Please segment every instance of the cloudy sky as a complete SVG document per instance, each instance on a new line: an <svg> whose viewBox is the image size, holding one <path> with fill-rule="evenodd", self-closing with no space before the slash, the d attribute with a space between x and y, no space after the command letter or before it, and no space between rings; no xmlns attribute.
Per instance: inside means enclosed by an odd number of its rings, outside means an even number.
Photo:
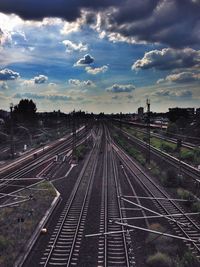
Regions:
<svg viewBox="0 0 200 267"><path fill-rule="evenodd" d="M50 111L59 109L64 112L81 109L90 112L135 112L139 106L145 107L146 98L150 98L152 111L167 111L169 107L200 107L200 0L82 0L0 0L0 109L8 109L11 102L16 104L23 98L33 99L37 104L38 111Z"/></svg>

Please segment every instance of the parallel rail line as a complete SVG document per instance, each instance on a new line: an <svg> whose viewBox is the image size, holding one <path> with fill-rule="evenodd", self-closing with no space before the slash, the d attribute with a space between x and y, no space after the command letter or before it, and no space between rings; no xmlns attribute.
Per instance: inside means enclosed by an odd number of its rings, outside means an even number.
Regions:
<svg viewBox="0 0 200 267"><path fill-rule="evenodd" d="M12 172L12 173L5 176L1 179L0 180L0 188L1 190L5 189L5 187L9 186L10 182L11 184L13 179L14 180L19 179L31 172L37 169L44 164L49 162L54 159L57 153L62 154L66 153L71 149L72 143L72 137L69 138L69 139L55 147L54 147L49 151L48 151L44 154L40 155L40 157L36 159L34 159L29 163L25 164L24 166L17 170ZM77 142L77 146L81 144L84 140L84 136L81 134L78 138Z"/></svg>
<svg viewBox="0 0 200 267"><path fill-rule="evenodd" d="M131 173L132 177L136 179L149 195L155 199L154 202L158 208L163 214L172 219L170 223L177 234L182 237L185 237L191 240L196 240L196 242L186 242L186 244L191 250L199 259L200 255L200 227L199 223L189 216L185 214L185 212L182 207L179 206L175 201L171 199L169 195L148 176L120 147L113 142L113 146L118 156L130 173ZM178 213L183 214L178 218L172 215ZM164 198L167 200L161 200L158 198Z"/></svg>
<svg viewBox="0 0 200 267"><path fill-rule="evenodd" d="M78 259L81 242L83 235L84 227L86 219L94 178L96 168L98 161L100 140L101 138L100 136L97 141L89 155L79 176L75 186L59 219L57 224L51 237L47 248L46 249L40 262L40 265L45 267L50 266L67 266L67 267L75 265L78 263Z"/></svg>
<svg viewBox="0 0 200 267"><path fill-rule="evenodd" d="M188 175L189 175L189 177L196 179L200 181L200 171L196 168L166 153L152 146L150 146L151 153L162 158L170 164L176 168L180 169L181 167L182 172L183 172ZM144 149L147 150L147 144L143 141L135 137L124 131L122 131L125 135L129 137L130 139L131 140L136 143Z"/></svg>
<svg viewBox="0 0 200 267"><path fill-rule="evenodd" d="M128 246L131 242L130 236L123 226L120 226L113 223L113 220L118 217L119 217L123 220L122 204L118 196L119 196L121 192L121 188L118 179L118 171L115 157L113 153L111 144L110 143L110 135L106 130L106 139L104 159L103 177L102 192L101 212L100 223L100 233L107 233L114 232L110 235L105 234L99 237L99 247L98 262L98 266L107 267L126 267L131 267L133 262L132 259L130 259L128 251Z"/></svg>

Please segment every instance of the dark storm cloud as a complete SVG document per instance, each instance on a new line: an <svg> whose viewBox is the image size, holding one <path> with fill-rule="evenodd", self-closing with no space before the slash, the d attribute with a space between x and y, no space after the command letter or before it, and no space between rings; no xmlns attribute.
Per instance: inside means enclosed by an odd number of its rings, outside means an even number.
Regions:
<svg viewBox="0 0 200 267"><path fill-rule="evenodd" d="M158 1L143 1L148 3L146 6L146 12L143 13L145 9L141 4L141 9L139 9L137 15L132 15L136 9L135 5L139 0L134 1L126 1L127 8L121 9L113 14L112 20L108 20L108 31L118 33L127 38L134 38L135 41L144 41L153 43L158 42L167 44L174 47L183 47L185 46L199 44L200 40L199 28L200 24L200 1L184 0L170 0L166 1L162 0Z"/></svg>
<svg viewBox="0 0 200 267"><path fill-rule="evenodd" d="M173 47L184 47L200 44L200 36L199 32L200 24L200 0L55 0L0 0L0 12L17 14L23 18L37 20L47 17L60 17L70 21L74 21L81 16L81 10L87 10L85 23L95 26L97 31L103 34L113 41L126 41L132 43L138 42L157 43L161 43L169 45Z"/></svg>
<svg viewBox="0 0 200 267"><path fill-rule="evenodd" d="M96 9L103 8L118 4L123 1L121 0L65 0L0 0L0 11L6 13L10 13L8 14L14 13L25 19L33 20L37 20L41 19L45 17L60 17L70 21L74 20L80 16L80 12L81 8L87 8Z"/></svg>

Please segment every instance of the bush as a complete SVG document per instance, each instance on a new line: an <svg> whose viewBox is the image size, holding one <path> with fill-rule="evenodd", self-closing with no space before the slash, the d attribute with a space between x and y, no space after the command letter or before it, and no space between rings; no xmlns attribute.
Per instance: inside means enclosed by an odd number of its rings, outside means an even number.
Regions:
<svg viewBox="0 0 200 267"><path fill-rule="evenodd" d="M181 177L179 177L174 169L168 169L166 172L165 179L163 181L165 186L170 187L176 187L180 185L181 183Z"/></svg>
<svg viewBox="0 0 200 267"><path fill-rule="evenodd" d="M9 243L7 239L3 236L1 234L0 239L0 252L4 251L7 247Z"/></svg>
<svg viewBox="0 0 200 267"><path fill-rule="evenodd" d="M176 266L177 267L199 267L199 263L197 259L195 257L191 252L186 252L183 256L182 258Z"/></svg>
<svg viewBox="0 0 200 267"><path fill-rule="evenodd" d="M77 149L76 147L75 154L79 161L80 160L84 158L85 149L85 146L84 145L80 145Z"/></svg>
<svg viewBox="0 0 200 267"><path fill-rule="evenodd" d="M155 161L151 161L150 168L151 172L153 175L158 177L159 175L160 177L161 172L159 167L156 163Z"/></svg>
<svg viewBox="0 0 200 267"><path fill-rule="evenodd" d="M172 265L172 263L170 257L163 253L157 252L156 254L149 256L146 262L149 267L171 267Z"/></svg>
<svg viewBox="0 0 200 267"><path fill-rule="evenodd" d="M187 161L193 162L195 157L195 156L193 151L185 151L181 152L181 159Z"/></svg>
<svg viewBox="0 0 200 267"><path fill-rule="evenodd" d="M168 153L170 153L174 152L174 151L173 147L168 144L164 143L162 143L160 147L161 149L162 150Z"/></svg>
<svg viewBox="0 0 200 267"><path fill-rule="evenodd" d="M181 188L178 188L177 190L177 194L179 197L180 198L185 200L189 200L193 199L193 195L188 191Z"/></svg>
<svg viewBox="0 0 200 267"><path fill-rule="evenodd" d="M185 205L189 207L193 206L194 204L194 203L190 201L195 199L194 198L193 194L188 191L181 188L178 188L177 193L178 197L185 200L188 200L188 202L184 202Z"/></svg>
<svg viewBox="0 0 200 267"><path fill-rule="evenodd" d="M196 148L194 151L194 159L195 163L200 164L200 149Z"/></svg>
<svg viewBox="0 0 200 267"><path fill-rule="evenodd" d="M166 236L150 233L149 232L147 239L146 238L146 243L152 246L152 244L155 250L160 252L165 253L172 255L175 255L177 251L177 247L173 242L172 238ZM150 225L149 229L160 232L166 232L166 230L163 226L158 223L154 223Z"/></svg>
<svg viewBox="0 0 200 267"><path fill-rule="evenodd" d="M193 202L192 207L191 207L193 212L200 212L200 203L198 202Z"/></svg>

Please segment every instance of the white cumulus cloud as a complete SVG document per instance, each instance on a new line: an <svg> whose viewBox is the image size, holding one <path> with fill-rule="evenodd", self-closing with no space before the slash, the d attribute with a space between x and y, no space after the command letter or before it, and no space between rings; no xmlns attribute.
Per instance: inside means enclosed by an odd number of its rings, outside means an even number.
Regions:
<svg viewBox="0 0 200 267"><path fill-rule="evenodd" d="M90 80L84 81L77 79L69 79L69 81L68 81L70 85L76 86L79 87L94 87L96 86L95 83Z"/></svg>
<svg viewBox="0 0 200 267"><path fill-rule="evenodd" d="M86 51L88 50L88 46L83 44L84 43L79 42L81 43L77 43L79 44L73 42L69 40L65 40L62 42L66 47L66 51L69 52L75 51L79 51L81 52Z"/></svg>
<svg viewBox="0 0 200 267"><path fill-rule="evenodd" d="M44 75L40 75L33 78L35 84L42 84L46 82L47 82L48 78L48 77Z"/></svg>
<svg viewBox="0 0 200 267"><path fill-rule="evenodd" d="M101 67L99 67L93 68L89 66L85 68L86 72L90 74L95 75L100 73L104 73L108 70L108 66L104 65Z"/></svg>

